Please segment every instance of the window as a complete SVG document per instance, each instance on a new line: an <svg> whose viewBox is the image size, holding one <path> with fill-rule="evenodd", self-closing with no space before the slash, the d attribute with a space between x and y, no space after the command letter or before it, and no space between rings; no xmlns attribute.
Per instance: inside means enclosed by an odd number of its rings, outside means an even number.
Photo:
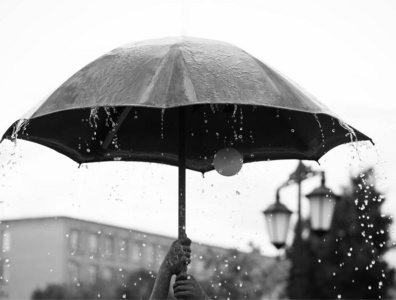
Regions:
<svg viewBox="0 0 396 300"><path fill-rule="evenodd" d="M121 239L119 242L119 256L123 258L127 258L128 254L128 243L126 239Z"/></svg>
<svg viewBox="0 0 396 300"><path fill-rule="evenodd" d="M133 243L132 244L130 248L130 256L134 262L138 262L140 260L141 256L140 249L138 245L139 244Z"/></svg>
<svg viewBox="0 0 396 300"><path fill-rule="evenodd" d="M9 282L10 278L10 263L9 259L0 259L0 282L7 283Z"/></svg>
<svg viewBox="0 0 396 300"><path fill-rule="evenodd" d="M158 265L160 265L164 259L167 253L165 249L160 245L159 245L157 249L157 259L156 259L158 263Z"/></svg>
<svg viewBox="0 0 396 300"><path fill-rule="evenodd" d="M99 239L97 234L92 232L93 233L89 233L88 238L88 245L89 253L92 254L96 254L98 251Z"/></svg>
<svg viewBox="0 0 396 300"><path fill-rule="evenodd" d="M144 258L146 261L146 262L150 264L154 262L154 255L155 257L154 249L153 245L149 244L143 244Z"/></svg>
<svg viewBox="0 0 396 300"><path fill-rule="evenodd" d="M109 281L113 280L114 273L112 268L108 267L104 267L102 270L102 279L105 281Z"/></svg>
<svg viewBox="0 0 396 300"><path fill-rule="evenodd" d="M11 247L11 236L9 230L5 230L3 231L2 240L2 252L5 253L10 251Z"/></svg>
<svg viewBox="0 0 396 300"><path fill-rule="evenodd" d="M73 261L69 261L67 267L68 272L69 282L78 282L79 278L79 266L77 262Z"/></svg>
<svg viewBox="0 0 396 300"><path fill-rule="evenodd" d="M121 268L118 268L118 270L116 270L116 277L117 282L124 286L127 284L129 276L128 277L128 273L125 269Z"/></svg>
<svg viewBox="0 0 396 300"><path fill-rule="evenodd" d="M80 233L78 230L74 229L73 228L70 232L69 237L69 244L70 248L72 251L76 251L76 250L80 249Z"/></svg>
<svg viewBox="0 0 396 300"><path fill-rule="evenodd" d="M104 241L104 254L107 256L112 256L113 254L113 237L109 235L110 236L105 236Z"/></svg>
<svg viewBox="0 0 396 300"><path fill-rule="evenodd" d="M88 268L88 280L89 284L96 284L98 280L98 267L95 265L89 265Z"/></svg>

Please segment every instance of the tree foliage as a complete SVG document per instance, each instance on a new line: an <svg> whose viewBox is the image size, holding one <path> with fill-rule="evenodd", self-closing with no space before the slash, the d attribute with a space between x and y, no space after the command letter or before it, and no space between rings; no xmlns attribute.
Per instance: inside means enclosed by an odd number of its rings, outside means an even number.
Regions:
<svg viewBox="0 0 396 300"><path fill-rule="evenodd" d="M305 298L310 299L335 299L339 298L354 299L373 299L386 298L388 289L394 284L394 272L384 260L383 256L389 248L389 234L392 218L381 213L381 207L386 199L375 189L373 169L367 171L352 179L350 189L346 190L337 203L330 233L324 237L319 237L311 233L307 239L303 240L302 251L303 255L297 255L294 244L291 251L292 269L288 284L288 293L290 298L296 298L298 288L302 290ZM295 270L296 259L303 260L302 270ZM296 276L302 276L304 280L296 280Z"/></svg>
<svg viewBox="0 0 396 300"><path fill-rule="evenodd" d="M107 282L99 282L93 285L89 284L83 284L78 283L70 284L48 284L45 288L41 289L36 289L33 293L31 298L34 300L55 299L110 299L114 298L114 284Z"/></svg>
<svg viewBox="0 0 396 300"><path fill-rule="evenodd" d="M199 282L207 294L212 299L260 299L264 297L269 298L278 298L286 295L283 292L286 281L288 270L288 265L286 261L276 261L275 259L263 257L258 250L253 248L250 253L243 253L236 250L229 250L225 255L211 255L212 259L206 261L206 267L211 271L207 279Z"/></svg>
<svg viewBox="0 0 396 300"><path fill-rule="evenodd" d="M100 281L95 284L87 284L83 283L73 284L50 284L43 289L37 289L33 292L32 299L34 300L49 299L126 299L149 299L155 280L155 274L144 269L140 269L131 273L130 273L126 281L122 283L115 281Z"/></svg>

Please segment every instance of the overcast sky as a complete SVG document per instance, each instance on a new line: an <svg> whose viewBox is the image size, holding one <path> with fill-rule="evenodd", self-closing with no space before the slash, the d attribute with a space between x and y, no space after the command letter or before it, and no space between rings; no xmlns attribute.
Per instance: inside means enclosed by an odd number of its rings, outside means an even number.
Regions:
<svg viewBox="0 0 396 300"><path fill-rule="evenodd" d="M377 146L360 145L358 154L353 146L339 146L324 156L319 164L306 162L318 170L325 170L328 178L327 185L337 192L347 185L350 174L369 166L376 167L378 186L388 199L385 205L386 213L396 213L396 161L395 148L396 126L395 74L396 66L396 1L390 1L166 1L89 1L37 1L1 0L0 5L0 96L2 107L0 111L0 129L1 135L15 121L77 71L93 60L116 47L135 41L181 35L212 39L232 43L272 66L299 84L347 122L373 139ZM34 216L64 215L114 224L173 236L177 235L177 169L172 167L128 162L95 164L79 167L73 161L51 150L22 140L15 145L7 140L0 145L1 176L0 189L0 219ZM223 246L245 249L250 240L262 247L263 253L275 253L268 241L268 236L261 211L275 201L275 189L284 182L297 165L297 160L246 164L237 176L225 179L213 171L205 175L187 171L187 232L193 240ZM290 186L281 193L281 200L292 210L296 209L297 189ZM320 183L318 178L303 182L303 192L308 193ZM304 212L309 208L304 200Z"/></svg>

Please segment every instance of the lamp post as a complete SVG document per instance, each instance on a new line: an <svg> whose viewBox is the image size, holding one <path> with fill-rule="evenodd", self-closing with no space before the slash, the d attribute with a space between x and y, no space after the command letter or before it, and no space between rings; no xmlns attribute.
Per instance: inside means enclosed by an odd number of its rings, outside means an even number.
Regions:
<svg viewBox="0 0 396 300"><path fill-rule="evenodd" d="M318 175L322 175L321 186L313 190L307 197L310 201L311 230L317 234L322 235L329 231L336 201L339 197L325 186L325 179L324 172L313 171L310 167L306 166L300 161L295 171L290 175L288 180L283 185L277 189L275 204L268 207L264 212L271 241L275 247L280 248L285 246L290 218L291 212L287 207L280 203L279 194L280 189L295 183L298 185L298 207L297 211L298 217L295 231L294 250L292 256L299 256L303 254L302 243L302 229L301 206L301 183L306 179ZM295 298L304 299L303 288L305 281L302 264L305 262L298 257L295 257L291 277L296 283Z"/></svg>

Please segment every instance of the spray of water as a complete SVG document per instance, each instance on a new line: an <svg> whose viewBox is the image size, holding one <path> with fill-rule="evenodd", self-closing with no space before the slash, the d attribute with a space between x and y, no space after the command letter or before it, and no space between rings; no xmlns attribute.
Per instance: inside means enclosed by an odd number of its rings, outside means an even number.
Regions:
<svg viewBox="0 0 396 300"><path fill-rule="evenodd" d="M25 119L21 119L17 121L14 126L13 131L11 135L11 139L15 144L19 134L24 134L29 123L29 120Z"/></svg>

